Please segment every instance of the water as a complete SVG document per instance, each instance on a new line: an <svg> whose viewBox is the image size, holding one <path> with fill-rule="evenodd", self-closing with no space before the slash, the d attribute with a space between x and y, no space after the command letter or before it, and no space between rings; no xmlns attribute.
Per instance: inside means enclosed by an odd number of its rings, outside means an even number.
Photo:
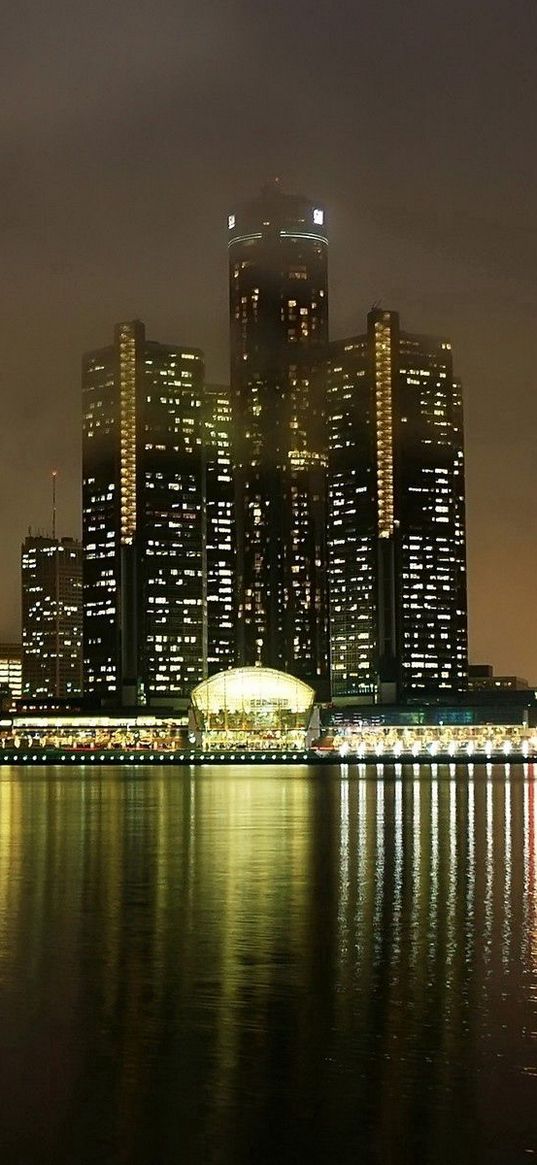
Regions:
<svg viewBox="0 0 537 1165"><path fill-rule="evenodd" d="M530 768L421 769L297 767L293 768L165 769L1 769L0 774L0 1161L5 1165L124 1163L136 1165L349 1162L517 1163L537 1157L537 770Z"/></svg>

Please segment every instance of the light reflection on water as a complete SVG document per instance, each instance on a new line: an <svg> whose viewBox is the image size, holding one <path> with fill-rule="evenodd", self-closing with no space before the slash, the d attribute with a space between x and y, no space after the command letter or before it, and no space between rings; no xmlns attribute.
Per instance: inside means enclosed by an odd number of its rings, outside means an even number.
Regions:
<svg viewBox="0 0 537 1165"><path fill-rule="evenodd" d="M534 767L434 765L325 768L149 770L0 770L0 1161L28 1165L107 1162L239 1165L243 1162L524 1162L537 1147L536 1103L537 973L537 805Z"/></svg>

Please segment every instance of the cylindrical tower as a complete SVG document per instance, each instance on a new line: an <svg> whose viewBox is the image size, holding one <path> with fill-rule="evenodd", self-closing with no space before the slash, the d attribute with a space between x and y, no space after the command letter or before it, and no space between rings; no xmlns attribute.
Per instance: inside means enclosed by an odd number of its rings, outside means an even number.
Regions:
<svg viewBox="0 0 537 1165"><path fill-rule="evenodd" d="M322 691L327 672L327 622L326 605L324 373L328 328L327 243L324 207L305 198L282 193L277 182L264 188L260 196L229 214L231 373L234 427L234 460L238 555L237 620L238 632L237 663L260 664L293 673Z"/></svg>

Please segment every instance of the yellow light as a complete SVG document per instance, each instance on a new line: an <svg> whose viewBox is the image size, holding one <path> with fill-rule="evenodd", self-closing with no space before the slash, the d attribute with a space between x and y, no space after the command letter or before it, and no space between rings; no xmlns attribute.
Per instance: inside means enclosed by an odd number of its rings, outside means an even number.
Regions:
<svg viewBox="0 0 537 1165"><path fill-rule="evenodd" d="M392 401L391 333L389 313L385 313L383 319L375 322L375 369L376 417L377 473L378 511L378 523L379 537L389 537L393 534L394 524L393 493L393 436Z"/></svg>
<svg viewBox="0 0 537 1165"><path fill-rule="evenodd" d="M123 325L120 331L120 434L121 468L121 540L124 545L132 543L136 528L136 344L133 329L128 325Z"/></svg>

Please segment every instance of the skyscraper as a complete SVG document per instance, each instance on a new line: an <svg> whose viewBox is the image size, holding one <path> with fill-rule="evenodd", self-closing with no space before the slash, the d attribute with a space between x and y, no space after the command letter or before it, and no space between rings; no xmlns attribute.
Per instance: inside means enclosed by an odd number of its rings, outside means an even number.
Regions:
<svg viewBox="0 0 537 1165"><path fill-rule="evenodd" d="M453 376L451 346L447 340L401 332L397 313L378 309L368 315L367 334L330 344L328 391L329 467L329 565L332 696L374 701L449 696L464 689L467 682L467 618L462 390Z"/></svg>
<svg viewBox="0 0 537 1165"><path fill-rule="evenodd" d="M288 671L322 691L327 675L326 522L325 496L326 474L323 379L322 371L328 336L327 242L324 208L305 198L284 194L276 183L264 188L260 196L229 214L231 364L238 569L237 574L237 663L258 664Z"/></svg>
<svg viewBox="0 0 537 1165"><path fill-rule="evenodd" d="M38 699L65 699L82 693L82 545L72 538L57 539L40 535L28 535L22 546L21 563L22 598L22 695Z"/></svg>
<svg viewBox="0 0 537 1165"><path fill-rule="evenodd" d="M235 607L234 584L236 556L235 549L234 494L232 470L232 431L230 390L228 385L206 384L203 391L204 507L204 555L203 564L206 600L206 641L205 648L208 675L233 667L235 659Z"/></svg>
<svg viewBox="0 0 537 1165"><path fill-rule="evenodd" d="M83 495L85 692L109 703L181 704L187 701L190 689L203 678L204 638L204 601L202 570L203 506L202 419L203 360L201 351L179 345L163 345L146 339L144 325L136 320L116 325L113 345L86 355L83 360Z"/></svg>

